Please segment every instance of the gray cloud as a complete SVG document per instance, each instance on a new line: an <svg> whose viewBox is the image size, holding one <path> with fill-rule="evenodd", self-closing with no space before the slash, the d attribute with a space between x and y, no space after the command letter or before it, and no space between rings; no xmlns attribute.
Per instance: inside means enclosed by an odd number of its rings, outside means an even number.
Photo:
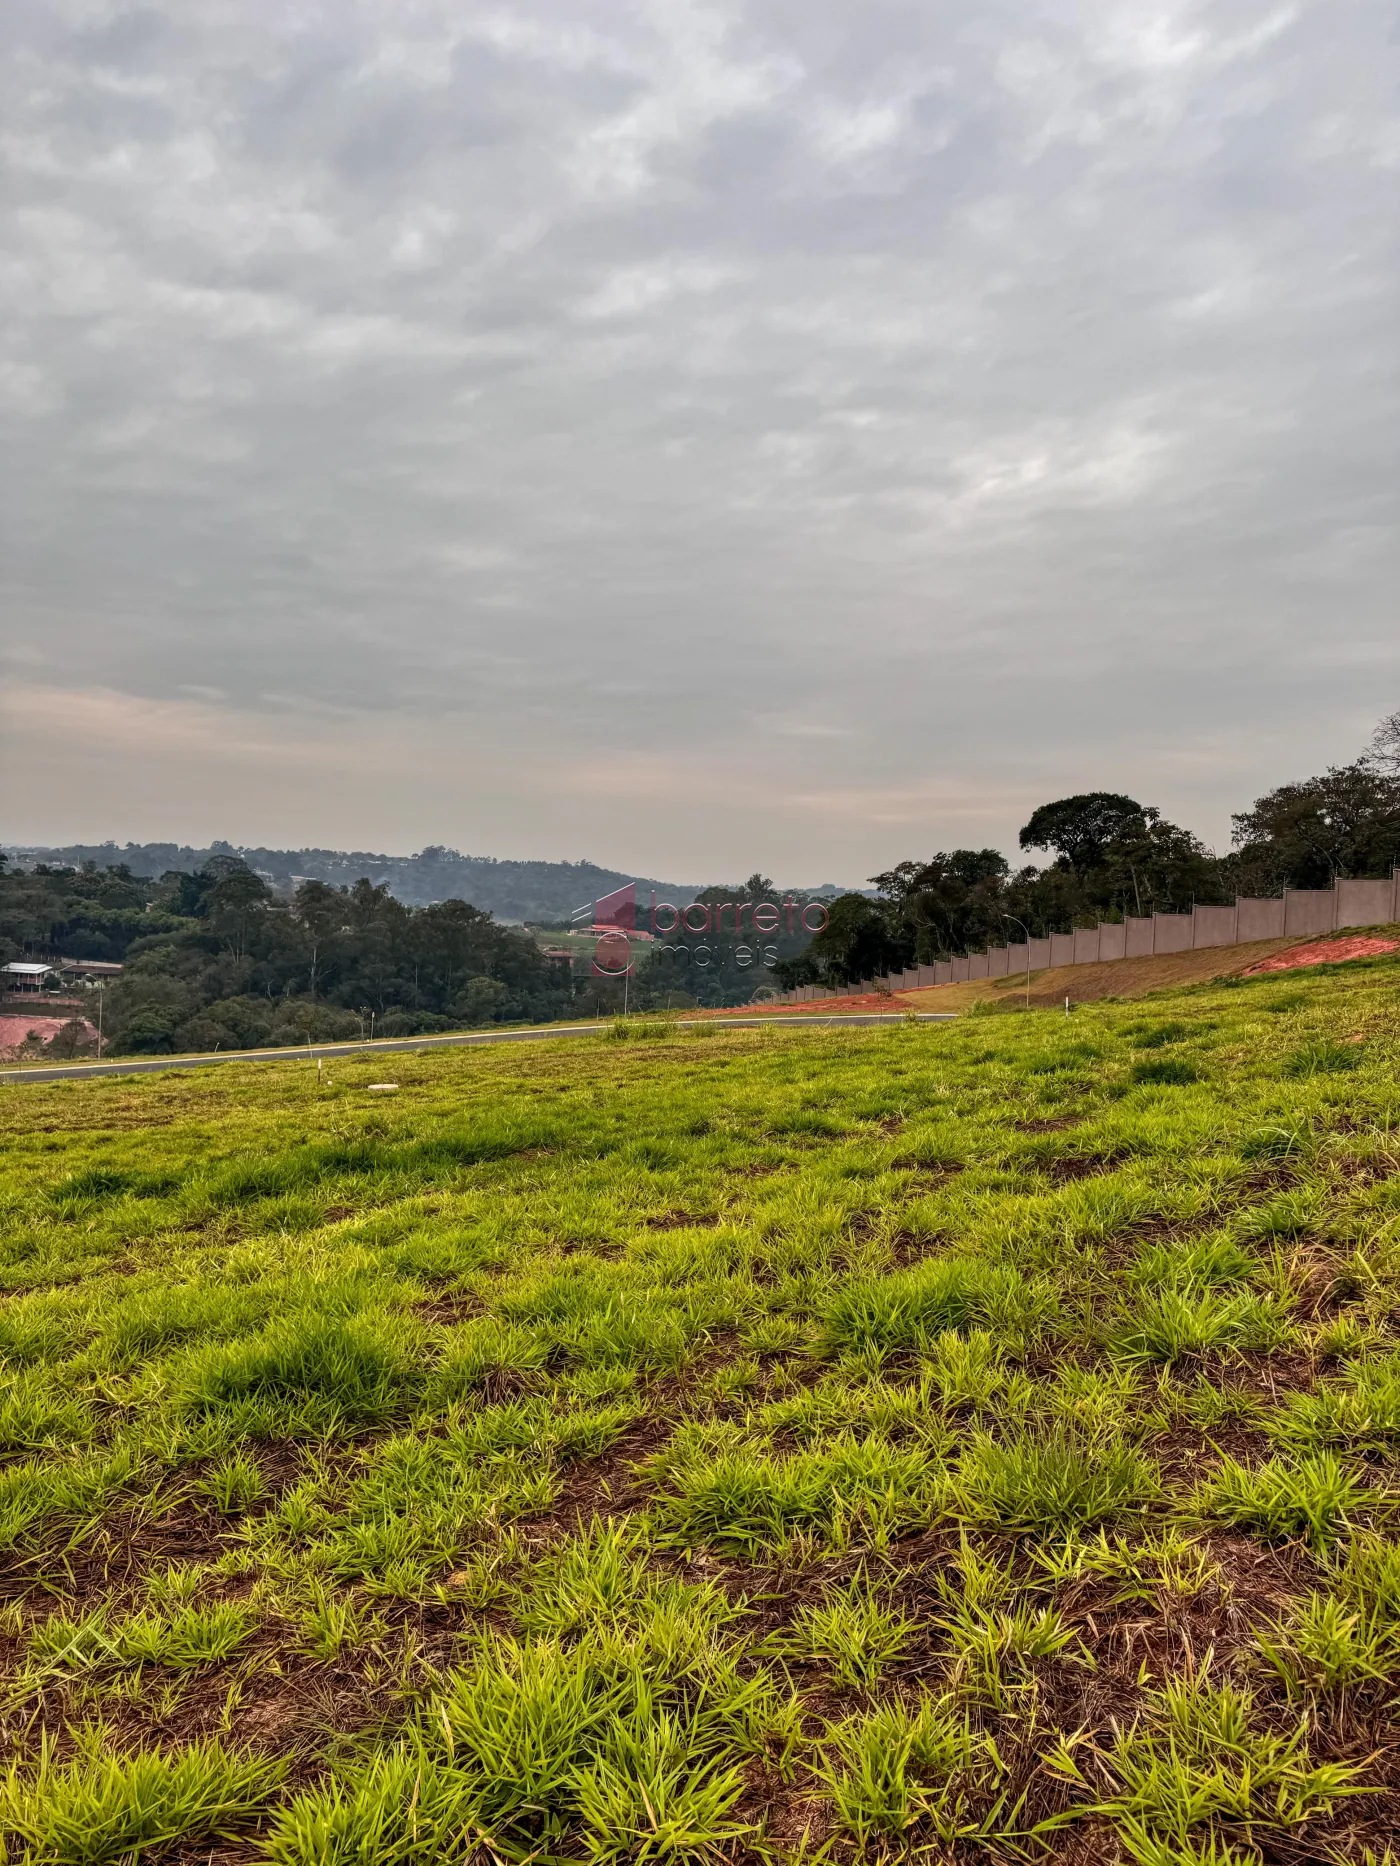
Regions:
<svg viewBox="0 0 1400 1866"><path fill-rule="evenodd" d="M7 773L11 837L157 836L579 854L651 871L860 876L898 855L972 839L1008 845L1031 803L1088 784L1128 788L1223 842L1229 813L1266 785L1353 752L1399 696L1395 198L1400 146L1386 8L1165 4L937 6L920 0L465 4L406 0L256 9L205 0L163 9L21 1L4 15L5 294Z"/></svg>

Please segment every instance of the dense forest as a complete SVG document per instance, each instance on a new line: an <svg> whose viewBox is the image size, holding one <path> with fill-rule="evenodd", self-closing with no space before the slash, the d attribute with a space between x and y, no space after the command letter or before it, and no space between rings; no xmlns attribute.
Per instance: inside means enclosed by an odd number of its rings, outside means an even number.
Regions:
<svg viewBox="0 0 1400 1866"><path fill-rule="evenodd" d="M38 954L121 960L125 970L103 995L105 1049L109 1052L165 1052L295 1043L362 1033L405 1034L505 1020L555 1018L570 1009L572 981L527 934L458 899L414 910L365 878L340 890L316 881L304 883L287 902L236 856L214 856L199 872L169 871L156 882L133 876L125 866L68 870L46 866L0 873L0 957Z"/></svg>
<svg viewBox="0 0 1400 1866"><path fill-rule="evenodd" d="M874 894L844 893L829 904L829 924L811 939L788 916L769 934L733 931L744 916L716 909L812 895L780 893L759 873L738 888L707 887L694 897L721 931L678 932L644 949L626 980L595 977L587 960L552 959L530 934L457 897L409 906L384 882L360 875L344 886L305 878L292 890L275 887L240 855L220 850L196 866L143 877L125 863L7 865L0 856L0 959L52 957L122 961L122 976L102 992L106 1052L151 1053L303 1043L309 1039L417 1033L479 1024L637 1009L743 1004L765 985L847 982L1016 938L1111 919L1296 888L1325 887L1339 877L1388 874L1400 861L1400 715L1394 715L1357 762L1279 787L1234 817L1234 848L1216 857L1190 832L1125 794L1096 791L1047 803L1034 811L1018 835L1021 849L1051 857L1013 869L999 851L963 849L905 861L871 878ZM89 1041L76 1020L56 1041L60 1054ZM560 863L584 892L603 871Z"/></svg>

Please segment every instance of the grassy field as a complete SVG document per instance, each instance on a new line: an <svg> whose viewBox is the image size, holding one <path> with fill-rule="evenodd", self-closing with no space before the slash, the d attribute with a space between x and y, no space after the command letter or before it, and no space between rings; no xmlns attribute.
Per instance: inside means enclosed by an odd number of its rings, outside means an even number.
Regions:
<svg viewBox="0 0 1400 1866"><path fill-rule="evenodd" d="M1 1092L0 1381L0 1824L12 1861L264 1861L270 1866L429 1866L435 1862L1046 1858L1159 1866L1380 1860L1400 1821L1400 1326L1400 964L1386 959L1337 970L1179 989L1143 1002L867 1030L644 1031L513 1048L170 1074Z"/></svg>

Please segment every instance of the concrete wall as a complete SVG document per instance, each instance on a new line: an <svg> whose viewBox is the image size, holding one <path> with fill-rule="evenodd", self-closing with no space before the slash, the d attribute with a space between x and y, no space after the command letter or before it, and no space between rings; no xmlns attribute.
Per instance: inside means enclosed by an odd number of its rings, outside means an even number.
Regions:
<svg viewBox="0 0 1400 1866"><path fill-rule="evenodd" d="M1152 952L1157 953L1172 953L1192 949L1194 926L1192 915L1169 915L1153 914L1154 932Z"/></svg>
<svg viewBox="0 0 1400 1866"><path fill-rule="evenodd" d="M1229 907L1211 906L1196 906L1193 913L1194 928L1192 945L1197 948L1232 944L1236 942L1237 904Z"/></svg>
<svg viewBox="0 0 1400 1866"><path fill-rule="evenodd" d="M1284 932L1284 903L1283 899L1240 897L1236 903L1237 925L1237 938L1242 943L1258 940L1281 937Z"/></svg>
<svg viewBox="0 0 1400 1866"><path fill-rule="evenodd" d="M881 984L896 989L1013 975L1031 970L1177 952L1289 936L1315 936L1343 928L1400 922L1400 871L1398 867L1389 879L1342 880L1329 890L1288 890L1281 899L1239 897L1232 906L1196 906L1190 915L1158 914L1042 938L918 967L886 980L867 982L826 992L811 986L786 995L785 1001L835 995L853 995Z"/></svg>
<svg viewBox="0 0 1400 1866"><path fill-rule="evenodd" d="M1316 935L1333 931L1336 924L1337 901L1334 889L1322 890L1290 890L1284 894L1284 931L1286 935Z"/></svg>
<svg viewBox="0 0 1400 1866"><path fill-rule="evenodd" d="M1341 880L1336 884L1337 906L1335 924L1338 928L1382 924L1394 921L1400 914L1400 869L1388 881L1374 880Z"/></svg>

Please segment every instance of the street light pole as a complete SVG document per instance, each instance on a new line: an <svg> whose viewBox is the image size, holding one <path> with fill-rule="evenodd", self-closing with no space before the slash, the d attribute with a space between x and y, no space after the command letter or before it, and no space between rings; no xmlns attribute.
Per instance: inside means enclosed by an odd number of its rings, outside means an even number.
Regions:
<svg viewBox="0 0 1400 1866"><path fill-rule="evenodd" d="M1004 920L1017 925L1022 931L1025 936L1027 948L1026 982L1025 993L1025 1009L1030 1009L1030 991L1031 969L1030 938L1029 932L1024 923L1015 917L1003 913L999 916Z"/></svg>

